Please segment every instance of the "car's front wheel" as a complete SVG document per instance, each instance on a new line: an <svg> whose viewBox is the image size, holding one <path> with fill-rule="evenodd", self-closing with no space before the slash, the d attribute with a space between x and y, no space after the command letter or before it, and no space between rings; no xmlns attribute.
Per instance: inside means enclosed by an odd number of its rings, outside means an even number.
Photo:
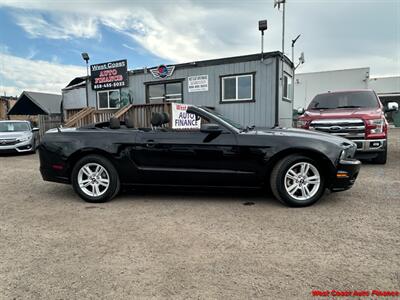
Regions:
<svg viewBox="0 0 400 300"><path fill-rule="evenodd" d="M372 160L373 163L378 164L386 164L387 160L387 148L385 148L383 152L379 152L377 156Z"/></svg>
<svg viewBox="0 0 400 300"><path fill-rule="evenodd" d="M300 207L308 206L313 204L320 199L324 192L325 188L325 182L323 172L319 164L315 161L308 157L300 155L290 155L279 161L275 166L271 174L270 181L271 189L275 197L283 203L289 206Z"/></svg>
<svg viewBox="0 0 400 300"><path fill-rule="evenodd" d="M98 155L88 155L79 160L75 165L72 172L72 184L75 191L83 200L92 203L99 203L111 200L119 192L120 185L118 173L112 163L107 159Z"/></svg>

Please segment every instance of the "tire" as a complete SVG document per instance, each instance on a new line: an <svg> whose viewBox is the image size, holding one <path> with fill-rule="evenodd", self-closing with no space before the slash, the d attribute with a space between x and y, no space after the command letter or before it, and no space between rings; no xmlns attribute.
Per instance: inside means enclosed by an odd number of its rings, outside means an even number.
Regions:
<svg viewBox="0 0 400 300"><path fill-rule="evenodd" d="M379 153L376 158L372 159L372 162L376 164L386 164L387 160L387 146L383 152L379 152Z"/></svg>
<svg viewBox="0 0 400 300"><path fill-rule="evenodd" d="M278 162L274 167L270 177L270 184L272 192L279 201L288 206L295 207L303 207L311 205L318 201L322 196L325 190L325 180L322 167L314 160L306 156L300 155L289 155ZM301 171L303 166L308 169L305 177Z"/></svg>
<svg viewBox="0 0 400 300"><path fill-rule="evenodd" d="M100 203L109 201L117 195L120 189L120 182L118 174L112 163L104 157L99 155L89 155L80 159L75 165L71 175L71 179L74 190L84 201L91 203Z"/></svg>
<svg viewBox="0 0 400 300"><path fill-rule="evenodd" d="M36 154L37 147L36 143L36 139L35 141L34 139L32 147L33 148L31 152L29 153L33 154Z"/></svg>

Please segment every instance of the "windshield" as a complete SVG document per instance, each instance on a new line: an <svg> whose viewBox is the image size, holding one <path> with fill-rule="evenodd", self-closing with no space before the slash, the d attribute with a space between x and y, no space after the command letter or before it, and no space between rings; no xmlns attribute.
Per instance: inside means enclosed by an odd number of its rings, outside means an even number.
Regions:
<svg viewBox="0 0 400 300"><path fill-rule="evenodd" d="M28 123L26 122L0 122L0 132L17 132L30 131L30 127Z"/></svg>
<svg viewBox="0 0 400 300"><path fill-rule="evenodd" d="M205 107L201 107L202 109L224 121L230 125L234 127L239 130L244 130L245 128L245 127L238 123L226 117L221 114L220 114L213 110L209 109Z"/></svg>
<svg viewBox="0 0 400 300"><path fill-rule="evenodd" d="M378 108L378 102L376 97L374 93L370 91L355 91L353 92L340 92L321 94L314 97L308 108L309 109L325 109L348 108Z"/></svg>

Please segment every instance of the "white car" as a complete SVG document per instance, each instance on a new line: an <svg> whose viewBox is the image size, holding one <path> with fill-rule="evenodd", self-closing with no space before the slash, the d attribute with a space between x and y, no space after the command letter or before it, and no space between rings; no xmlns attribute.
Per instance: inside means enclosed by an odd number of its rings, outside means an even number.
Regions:
<svg viewBox="0 0 400 300"><path fill-rule="evenodd" d="M37 144L38 140L37 133L39 129L32 127L30 121L25 121L8 120L4 121L0 121L0 153L36 153Z"/></svg>

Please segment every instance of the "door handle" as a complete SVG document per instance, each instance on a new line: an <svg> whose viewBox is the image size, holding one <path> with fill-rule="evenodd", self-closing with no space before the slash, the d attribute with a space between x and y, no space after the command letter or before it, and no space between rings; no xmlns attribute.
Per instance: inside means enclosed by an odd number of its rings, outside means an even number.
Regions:
<svg viewBox="0 0 400 300"><path fill-rule="evenodd" d="M159 143L157 143L153 140L147 140L145 145L146 145L147 148L153 148Z"/></svg>

